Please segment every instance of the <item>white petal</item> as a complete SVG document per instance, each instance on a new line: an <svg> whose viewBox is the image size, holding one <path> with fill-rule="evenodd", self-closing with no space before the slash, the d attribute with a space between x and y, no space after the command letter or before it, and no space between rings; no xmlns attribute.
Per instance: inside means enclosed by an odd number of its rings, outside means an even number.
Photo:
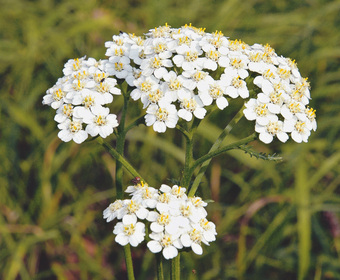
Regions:
<svg viewBox="0 0 340 280"><path fill-rule="evenodd" d="M149 241L147 244L147 246L152 253L157 253L161 251L162 249L162 247L159 242L152 240L153 241Z"/></svg>
<svg viewBox="0 0 340 280"><path fill-rule="evenodd" d="M178 252L176 248L172 246L169 246L163 249L163 255L165 259L171 259L177 256L178 254Z"/></svg>
<svg viewBox="0 0 340 280"><path fill-rule="evenodd" d="M190 237L186 232L185 234L184 234L180 237L181 243L182 241L183 246L188 247L190 247L192 243L192 241Z"/></svg>
<svg viewBox="0 0 340 280"><path fill-rule="evenodd" d="M191 247L195 254L196 253L198 255L202 255L203 251L202 247L198 244L194 242L191 244Z"/></svg>
<svg viewBox="0 0 340 280"><path fill-rule="evenodd" d="M121 233L120 233L116 236L115 240L117 243L123 246L127 245L129 241L129 239L125 234Z"/></svg>

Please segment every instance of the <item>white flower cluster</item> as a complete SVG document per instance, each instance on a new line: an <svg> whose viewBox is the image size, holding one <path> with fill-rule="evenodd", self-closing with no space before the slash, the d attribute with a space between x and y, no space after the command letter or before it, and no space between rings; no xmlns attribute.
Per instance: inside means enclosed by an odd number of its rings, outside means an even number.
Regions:
<svg viewBox="0 0 340 280"><path fill-rule="evenodd" d="M199 197L188 197L185 193L186 189L176 185L172 187L163 184L159 191L142 182L128 187L126 192L131 194L131 199L117 200L104 210L103 217L109 222L115 219L120 220L114 228L113 232L116 236L115 241L123 246L130 244L135 247L143 241L145 236L145 223L150 224L150 232L149 236L151 240L146 244L151 252L156 253L162 252L165 259L171 259L177 256L179 249L190 248L197 254L201 255L203 251L200 243L208 244L216 239L216 229L214 224L206 219L207 213L204 207L208 204Z"/></svg>
<svg viewBox="0 0 340 280"><path fill-rule="evenodd" d="M256 98L251 98L245 105L244 115L249 120L256 120L255 131L259 133L259 139L265 143L270 143L275 135L281 142L286 142L289 137L287 133L291 133L292 139L298 143L307 142L311 131L317 129L315 110L307 106L310 98L309 84L306 78L302 78L297 67L295 62L288 58L279 57L269 45L264 46L256 44L251 47L248 55L250 59L249 70L259 74L253 81L255 85L259 87L261 91Z"/></svg>
<svg viewBox="0 0 340 280"><path fill-rule="evenodd" d="M77 143L81 143L87 139L89 134L93 137L99 135L104 138L113 133L113 128L118 126L117 118L115 114L110 114L110 109L103 106L112 103L113 99L113 95L121 95L120 89L116 88L117 83L116 79L108 77L108 73L103 69L108 60L97 61L93 58L86 59L85 57L78 59L71 59L65 65L63 71L64 77L60 78L52 88L48 89L42 103L48 105L57 111L54 119L58 124L59 132L57 137L66 142L72 140Z"/></svg>
<svg viewBox="0 0 340 280"><path fill-rule="evenodd" d="M295 62L288 58L280 56L268 45L255 44L251 46L239 40L230 40L220 32L206 33L204 29L186 25L179 28L172 28L166 24L151 30L143 37L125 33L113 36L113 40L105 43L107 60L98 62L93 59L83 59L71 60L66 63L64 71L65 77L59 79L56 85L48 90L43 102L58 110L56 120L61 131L58 136L65 141L73 140L78 143L84 141L88 134L105 137L112 133L114 127L118 125L114 116L101 106L112 102L112 94L120 94L113 77L119 79L119 83L126 82L129 86L130 95L133 100L140 100L146 110L145 123L159 133L165 132L167 128L174 128L180 118L189 122L195 117L203 120L207 111L205 107L216 103L217 107L223 111L229 104L228 100L238 98L246 99L244 114L247 119L255 122L255 131L259 133L260 140L269 144L275 136L282 142L287 142L289 133L295 142L306 142L312 130L317 130L315 110L308 107L310 96L308 79L302 78ZM247 86L252 80L259 93L249 100L249 91ZM87 124L86 130L83 129L83 123Z"/></svg>
<svg viewBox="0 0 340 280"><path fill-rule="evenodd" d="M251 75L255 78L253 83L262 90L255 98L251 98L246 104L244 115L249 120L256 120L255 130L260 134L260 140L266 143L270 143L275 135L284 143L288 138L288 131L296 142L307 141L311 130L316 130L315 110L306 106L310 100L309 84L306 79L302 78L296 65L291 59L278 56L270 46L257 44L250 46L239 40L230 40L220 32L208 33L201 29L188 25L176 29L166 25L150 30L145 39L122 33L118 36L113 36L113 41L105 43L108 49L106 54L110 56L108 66L111 74L118 75L125 78L129 85L137 87L131 92L131 97L135 100L141 100L146 111L146 126L152 126L156 132L165 132L167 128L174 128L180 118L190 122L194 116L202 120L206 113L205 106L211 105L215 100L218 108L222 110L228 106L228 98L249 98L249 92L245 79Z"/></svg>

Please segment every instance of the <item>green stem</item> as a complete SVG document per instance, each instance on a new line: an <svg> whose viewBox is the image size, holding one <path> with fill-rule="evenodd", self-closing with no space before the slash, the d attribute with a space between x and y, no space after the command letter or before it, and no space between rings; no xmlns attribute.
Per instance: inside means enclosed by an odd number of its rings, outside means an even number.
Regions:
<svg viewBox="0 0 340 280"><path fill-rule="evenodd" d="M134 277L133 264L132 260L130 244L126 244L128 245L124 246L124 250L126 265L128 277L129 280L133 280L136 278Z"/></svg>
<svg viewBox="0 0 340 280"><path fill-rule="evenodd" d="M163 254L160 253L156 254L157 266L157 280L164 280L163 268L162 255Z"/></svg>
<svg viewBox="0 0 340 280"><path fill-rule="evenodd" d="M114 149L112 148L110 144L106 142L101 138L97 138L97 141L106 148L113 158L114 158L123 165L128 172L134 177L140 177L142 181L146 182L145 181L137 171L129 164L127 160Z"/></svg>
<svg viewBox="0 0 340 280"><path fill-rule="evenodd" d="M145 116L146 115L144 115L140 117L134 121L126 127L125 132L126 133L131 129L141 124L144 124Z"/></svg>
<svg viewBox="0 0 340 280"><path fill-rule="evenodd" d="M253 134L245 138L235 142L231 144L215 150L201 157L194 162L190 169L190 172L193 173L196 168L207 161L210 161L214 157L219 155L227 151L238 147L242 145L244 145L256 139L257 138L256 133L253 133ZM192 185L192 186L188 194L188 196L194 196L198 187L198 183L197 185Z"/></svg>
<svg viewBox="0 0 340 280"><path fill-rule="evenodd" d="M178 255L174 258L171 261L171 280L180 280L180 253L178 253Z"/></svg>
<svg viewBox="0 0 340 280"><path fill-rule="evenodd" d="M186 144L185 159L185 163L182 180L181 181L181 186L188 189L188 188L190 184L191 175L190 174L190 167L192 163L193 159L193 148L192 133L191 135L190 133L188 138L186 138Z"/></svg>
<svg viewBox="0 0 340 280"><path fill-rule="evenodd" d="M116 150L112 149L113 148L109 149L111 155L115 154L119 155L120 160L117 160L116 165L116 183L117 199L123 199L123 166L128 168L129 172L130 171L134 170L130 164L128 164L124 157L125 138L126 134L125 125L127 110L129 98L129 91L124 91L122 83L120 86L122 90L122 94L124 98L124 101L120 123L117 130ZM132 258L131 253L131 249L128 243L124 248L125 261L126 263L128 278L130 280L135 280L134 274ZM140 177L138 173L136 172L138 177Z"/></svg>
<svg viewBox="0 0 340 280"><path fill-rule="evenodd" d="M233 128L239 121L243 116L243 111L245 108L244 104L242 107L232 119L224 129L210 149L209 153L213 152L218 149L223 141ZM211 161L211 159L203 163L199 171L197 176L195 178L191 188L196 190L193 194L194 195L198 187L207 168ZM192 193L191 190L190 193Z"/></svg>

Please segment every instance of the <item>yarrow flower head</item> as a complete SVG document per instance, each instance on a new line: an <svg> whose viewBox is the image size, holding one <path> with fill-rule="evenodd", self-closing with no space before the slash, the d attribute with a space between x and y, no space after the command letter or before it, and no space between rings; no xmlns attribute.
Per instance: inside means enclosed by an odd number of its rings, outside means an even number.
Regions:
<svg viewBox="0 0 340 280"><path fill-rule="evenodd" d="M89 134L93 137L100 135L103 139L113 133L113 129L119 125L115 114L110 114L110 110L105 105L113 102L113 95L120 95L121 91L116 86L118 81L114 78L110 78L108 73L105 70L105 66L108 62L107 60L97 61L92 58L87 59L85 57L67 61L63 70L65 76L57 81L56 85L47 90L42 103L48 105L57 111L54 119L57 121L60 130L58 137L63 141L67 142L71 140L79 144L86 140Z"/></svg>
<svg viewBox="0 0 340 280"><path fill-rule="evenodd" d="M85 57L67 61L63 69L64 77L60 78L54 86L47 90L42 102L56 110L55 118L61 131L58 136L64 141L73 140L77 143L81 143L90 135L94 137L99 136L104 138L112 134L118 125L115 115L103 108L113 102L113 96L122 94L119 88L128 88L126 94L131 96L132 100L142 102L145 113L144 117L146 126L151 126L157 133L164 133L167 129L175 128L178 122L191 122L194 118L202 119L206 116L207 107L215 105L221 110L228 110L232 100L237 98L245 100L244 117L250 121L255 121L255 131L260 135L259 139L265 143L270 143L276 137L283 142L287 141L290 135L295 142L307 142L311 131L317 128L315 109L308 107L310 99L310 85L307 79L302 77L294 60L279 56L270 45L255 44L251 46L240 40L231 40L220 31L209 33L202 28L197 28L189 24L176 29L166 24L149 30L143 37L132 34L122 33L113 36L111 41L105 42L107 60L86 59Z"/></svg>
<svg viewBox="0 0 340 280"><path fill-rule="evenodd" d="M129 243L133 246L136 246L144 240L145 230L146 223L150 225L149 236L151 240L146 244L151 252L156 253L162 252L165 259L171 259L177 256L179 251L186 247L191 247L195 254L202 254L203 250L202 243L207 245L216 239L217 232L214 224L206 219L207 215L205 208L208 204L199 197L188 197L186 194L186 189L176 185L171 187L164 184L157 190L140 181L136 181L135 184L127 187L126 191L133 198L128 200L117 200L106 208L103 213L103 218L110 222L116 219L120 221L116 225L113 232L116 236L115 241L123 246Z"/></svg>

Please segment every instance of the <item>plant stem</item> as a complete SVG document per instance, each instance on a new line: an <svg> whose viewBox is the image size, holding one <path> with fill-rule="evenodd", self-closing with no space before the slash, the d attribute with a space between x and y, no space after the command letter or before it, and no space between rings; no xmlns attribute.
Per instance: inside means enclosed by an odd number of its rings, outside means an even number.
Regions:
<svg viewBox="0 0 340 280"><path fill-rule="evenodd" d="M124 101L121 118L120 123L118 127L117 139L116 144L116 150L117 154L121 156L121 159L124 159L125 135L126 137L125 123L127 111L129 96L129 92L123 90L122 84L120 86L122 90L122 94L124 97ZM123 199L123 160L117 160L116 165L116 183L117 199ZM130 244L127 244L124 248L124 252L127 271L128 277L129 280L135 280L131 252ZM113 154L114 149L111 149L111 153Z"/></svg>
<svg viewBox="0 0 340 280"><path fill-rule="evenodd" d="M178 255L174 258L171 261L171 280L180 280L180 253L178 253Z"/></svg>
<svg viewBox="0 0 340 280"><path fill-rule="evenodd" d="M190 184L191 175L190 174L190 167L192 163L193 159L193 149L192 134L190 133L188 133L188 137L186 139L185 161L185 163L182 180L181 181L181 186L188 189L188 188Z"/></svg>
<svg viewBox="0 0 340 280"><path fill-rule="evenodd" d="M121 163L130 174L135 177L140 177L142 181L146 182L145 181L141 176L130 164L126 159L113 148L112 148L110 144L104 141L102 138L98 137L97 140L98 142L106 148L113 158L114 158Z"/></svg>
<svg viewBox="0 0 340 280"><path fill-rule="evenodd" d="M163 254L160 253L156 254L157 268L157 280L164 280L163 268L162 255Z"/></svg>
<svg viewBox="0 0 340 280"><path fill-rule="evenodd" d="M124 102L122 112L120 123L118 127L117 139L116 144L116 150L119 155L123 156L124 152L125 142L126 131L125 130L125 122L127 110L127 105L129 97L127 94L122 91L123 93L124 98ZM123 164L119 161L117 161L116 166L116 186L117 198L122 200L123 196Z"/></svg>
<svg viewBox="0 0 340 280"><path fill-rule="evenodd" d="M210 152L196 160L189 170L192 174L196 168L200 165L208 161L210 162L210 160L214 157L227 151L248 143L256 139L257 138L256 133L253 133L253 134L245 138L235 142L231 144L218 149L216 149L212 152ZM192 186L188 194L188 196L194 196L198 187L198 183L197 185L192 185Z"/></svg>
<svg viewBox="0 0 340 280"><path fill-rule="evenodd" d="M136 278L134 277L133 264L132 260L130 244L126 244L128 245L124 246L124 250L126 265L128 277L129 280L133 280Z"/></svg>
<svg viewBox="0 0 340 280"><path fill-rule="evenodd" d="M228 124L224 129L210 149L209 152L210 153L218 149L223 141L233 128L239 121L243 116L243 111L245 108L244 104L237 113ZM197 176L195 178L193 183L191 187L191 189L195 189L195 192L192 193L190 190L190 194L194 195L198 187L207 168L211 161L211 159L206 161L202 164Z"/></svg>

